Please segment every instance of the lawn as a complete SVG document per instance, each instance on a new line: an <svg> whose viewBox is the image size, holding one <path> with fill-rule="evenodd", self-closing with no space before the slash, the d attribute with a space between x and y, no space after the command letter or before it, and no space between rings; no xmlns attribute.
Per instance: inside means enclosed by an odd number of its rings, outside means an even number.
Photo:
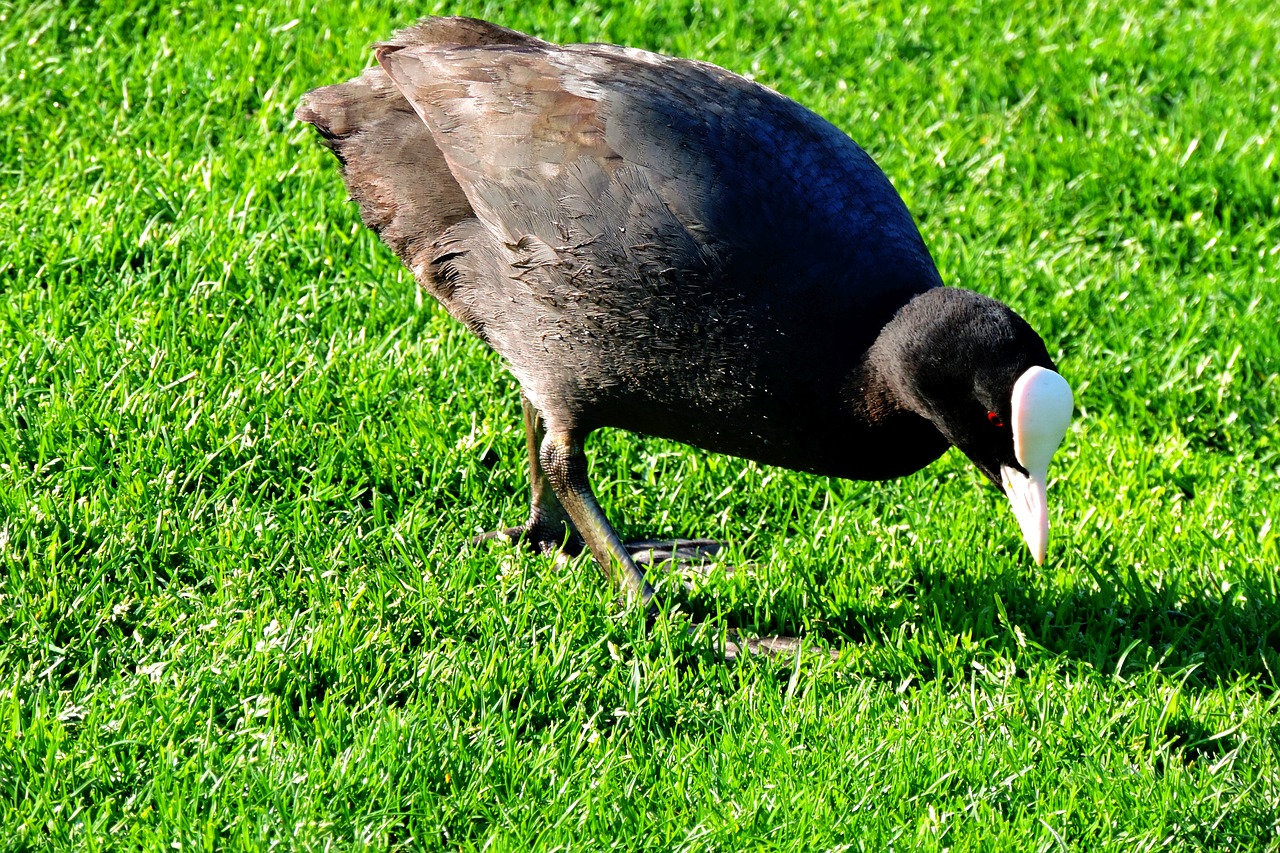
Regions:
<svg viewBox="0 0 1280 853"><path fill-rule="evenodd" d="M1262 850L1280 848L1280 15L1272 1L1051 3L677 2L346 4L0 0L0 851L228 849ZM955 451L917 475L884 484L829 481L616 432L596 434L590 451L597 491L623 536L708 535L730 542L724 565L681 595L650 633L640 611L623 609L588 556L563 564L506 547L464 548L475 533L523 521L527 498L518 391L497 360L417 289L345 198L336 163L292 112L304 90L359 73L375 40L429 12L474 14L557 41L611 41L711 61L775 87L844 127L884 167L915 214L945 279L1004 299L1037 327L1077 394L1077 415L1052 470L1050 559L1035 568L1004 499ZM724 660L717 649L728 631L802 636L801 654Z"/></svg>

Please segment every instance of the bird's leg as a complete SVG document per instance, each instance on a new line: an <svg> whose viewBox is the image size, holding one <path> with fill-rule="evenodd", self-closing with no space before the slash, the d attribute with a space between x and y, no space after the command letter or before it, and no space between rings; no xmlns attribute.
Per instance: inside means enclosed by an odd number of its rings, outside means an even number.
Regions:
<svg viewBox="0 0 1280 853"><path fill-rule="evenodd" d="M576 554L581 551L582 541L569 515L557 496L541 464L540 454L546 431L544 420L535 407L522 394L523 416L525 428L531 490L531 505L529 518L524 525L481 535L477 541L500 538L523 542L537 552L549 554L561 551Z"/></svg>
<svg viewBox="0 0 1280 853"><path fill-rule="evenodd" d="M648 608L654 592L600 507L589 484L586 458L581 439L569 433L556 431L547 434L541 443L540 454L541 467L564 508L609 579L627 592L630 599L638 599Z"/></svg>
<svg viewBox="0 0 1280 853"><path fill-rule="evenodd" d="M545 553L559 549L568 550L575 554L581 550L582 538L574 526L573 521L558 497L542 465L541 458L541 449L546 436L546 426L541 414L522 394L522 400L531 488L531 506L530 515L524 527L526 538L536 549Z"/></svg>

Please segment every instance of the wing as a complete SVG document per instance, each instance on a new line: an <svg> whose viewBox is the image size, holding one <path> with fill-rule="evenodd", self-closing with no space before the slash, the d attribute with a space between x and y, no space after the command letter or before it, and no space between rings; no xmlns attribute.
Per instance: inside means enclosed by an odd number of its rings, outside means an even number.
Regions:
<svg viewBox="0 0 1280 853"><path fill-rule="evenodd" d="M941 283L908 212L882 172L844 133L794 102L715 66L604 45L556 46L473 20L432 18L376 49L379 65L354 81L310 94L298 117L316 124L345 164L346 179L366 218L448 310L504 356L535 406L586 425L609 425L663 435L742 455L784 441L796 412L819 422L844 396L843 384L882 324L913 295Z"/></svg>
<svg viewBox="0 0 1280 853"><path fill-rule="evenodd" d="M450 168L478 217L510 243L532 235L552 245L561 237L551 222L570 218L593 234L641 223L670 220L706 253L761 288L773 288L777 279L790 280L801 294L809 283L829 299L831 275L849 279L848 293L863 301L904 290L912 294L941 282L911 217L887 178L854 142L822 118L770 90L711 65L604 45L447 48L388 45L378 48L379 63L431 130ZM624 211L596 204L611 193L634 199ZM683 240L672 264L687 260Z"/></svg>
<svg viewBox="0 0 1280 853"><path fill-rule="evenodd" d="M785 97L714 66L606 45L478 47L378 47L378 62L430 130L450 170L496 250L478 251L483 240L470 225L446 253L451 278L486 282L470 291L471 313L484 316L489 340L507 358L527 392L547 383L541 365L556 364L588 389L579 395L599 405L612 384L620 401L602 421L671 436L674 426L635 421L646 393L655 407L689 406L679 417L702 427L733 412L784 412L801 400L840 400L835 378L870 345L875 333L910 296L942 283L912 219L887 178L862 150L834 126ZM781 365L830 364L798 378ZM505 267L519 271L514 282L498 283L490 274ZM563 402L575 389L559 386L546 392Z"/></svg>
<svg viewBox="0 0 1280 853"><path fill-rule="evenodd" d="M295 113L298 119L314 125L343 165L343 174L349 193L359 205L364 223L382 238L416 274L418 281L448 305L442 282L434 274L435 243L448 228L475 216L427 128L382 69L374 66L349 82L319 88L308 93ZM546 45L539 40L474 18L430 18L397 33L387 44L404 47L434 45Z"/></svg>

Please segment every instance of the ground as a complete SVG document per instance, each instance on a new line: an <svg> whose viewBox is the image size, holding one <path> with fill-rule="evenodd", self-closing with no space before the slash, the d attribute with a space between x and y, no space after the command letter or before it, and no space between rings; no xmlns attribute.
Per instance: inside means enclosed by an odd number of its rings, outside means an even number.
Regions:
<svg viewBox="0 0 1280 853"><path fill-rule="evenodd" d="M696 2L311 6L273 3L0 3L0 849L719 849L1248 850L1280 846L1280 726L1277 722L1280 412L1280 16L1269 2L978 3ZM345 199L334 160L291 115L304 90L359 73L376 39L428 12L475 13L556 41L608 40L707 60L750 75L828 116L877 158L913 210L946 281L996 295L1029 319L1076 390L1078 414L1052 470L1050 559L1037 570L1000 495L954 452L922 473L884 485L821 480L610 431L592 440L594 482L624 537L706 535L727 541L735 574L713 571L647 634L642 613L623 610L586 556L565 564L505 547L463 548L474 534L522 520L526 500L518 391L496 360L416 289ZM726 631L803 636L801 654L723 661L716 648Z"/></svg>

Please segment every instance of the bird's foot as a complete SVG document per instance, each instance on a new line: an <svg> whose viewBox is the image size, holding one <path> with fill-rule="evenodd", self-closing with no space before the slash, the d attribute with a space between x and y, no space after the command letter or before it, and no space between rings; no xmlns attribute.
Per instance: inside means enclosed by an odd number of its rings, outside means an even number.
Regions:
<svg viewBox="0 0 1280 853"><path fill-rule="evenodd" d="M806 643L802 637L778 636L750 637L731 631L716 647L728 662L744 656L776 657L795 657L804 654L810 654L820 657L826 657L833 661L839 658L840 650L836 648L826 648L820 643Z"/></svg>
<svg viewBox="0 0 1280 853"><path fill-rule="evenodd" d="M698 538L690 539L681 538L677 539L652 538L627 542L625 546L635 564L647 574L649 581L657 588L666 588L687 595L694 592L700 581L707 580L715 570L727 575L733 573L733 568L717 563L716 556L724 549L724 543L715 540Z"/></svg>
<svg viewBox="0 0 1280 853"><path fill-rule="evenodd" d="M628 542L626 546L636 564L647 571L650 579L661 592L663 585L662 574L682 579L685 594L694 592L696 578L705 580L715 571L727 576L734 574L735 567L718 563L715 558L725 547L724 543L709 539L647 539ZM728 662L744 656L785 657L814 653L838 658L838 649L824 649L820 644L806 643L799 637L779 635L750 636L737 629L730 629L716 643L717 649ZM700 623L696 618L691 631Z"/></svg>
<svg viewBox="0 0 1280 853"><path fill-rule="evenodd" d="M567 531L562 527L543 526L527 523L522 525L489 532L474 537L471 542L474 546L494 541L524 546L535 553L568 557L577 556L583 549L583 542L576 532Z"/></svg>
<svg viewBox="0 0 1280 853"><path fill-rule="evenodd" d="M716 569L730 576L734 571L734 567L718 565L714 558L724 547L724 543L709 539L672 539L654 538L627 542L626 548L636 564L650 574L650 580L661 582L657 575L663 574L682 580L685 594L692 592L695 585L694 576L705 579ZM557 537L549 527L538 528L527 524L481 534L472 540L473 544L497 541L522 545L538 553L556 556L558 560L566 560L581 553L584 547L580 537L566 535L562 527ZM800 654L805 647L800 638L785 636L746 637L737 630L731 629L715 645L725 659L730 661L743 656L785 657ZM825 652L835 659L839 650Z"/></svg>
<svg viewBox="0 0 1280 853"><path fill-rule="evenodd" d="M803 647L801 639L797 637L779 636L753 637L742 637L735 632L731 637L726 637L719 648L726 660L733 660L746 655L770 657L783 656L792 656L800 654Z"/></svg>
<svg viewBox="0 0 1280 853"><path fill-rule="evenodd" d="M670 562L678 569L690 568L695 570L707 567L712 559L723 547L723 543L708 539L644 539L626 543L626 547L636 564L648 568Z"/></svg>

